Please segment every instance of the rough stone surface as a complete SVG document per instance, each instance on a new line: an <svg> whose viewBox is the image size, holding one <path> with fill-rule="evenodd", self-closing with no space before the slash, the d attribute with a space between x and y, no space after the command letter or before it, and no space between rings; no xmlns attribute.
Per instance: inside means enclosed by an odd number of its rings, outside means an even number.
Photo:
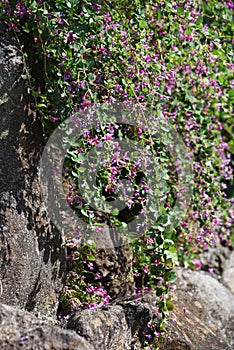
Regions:
<svg viewBox="0 0 234 350"><path fill-rule="evenodd" d="M234 293L234 247L230 247L224 246L218 241L215 246L210 248L205 252L201 254L200 258L203 264L204 269L208 270L209 267L212 267L214 273L214 277L220 281L231 290L232 293Z"/></svg>
<svg viewBox="0 0 234 350"><path fill-rule="evenodd" d="M234 251L232 251L232 252L229 257L229 258L225 260L224 264L223 275L223 281L226 286L234 293Z"/></svg>
<svg viewBox="0 0 234 350"><path fill-rule="evenodd" d="M29 312L20 310L19 309L2 304L0 304L0 350L21 350L19 349L30 350L94 350L93 346L86 341L86 340L75 333L74 331L66 330L56 326L50 326L38 319Z"/></svg>
<svg viewBox="0 0 234 350"><path fill-rule="evenodd" d="M112 299L125 296L130 296L134 294L134 280L133 275L131 272L131 268L132 252L131 247L127 244L119 247L115 247L106 249L98 249L95 255L94 270L93 272L100 274L102 282L102 284Z"/></svg>
<svg viewBox="0 0 234 350"><path fill-rule="evenodd" d="M157 321L154 307L155 303L155 293L146 293L141 301L134 300L134 298L119 298L104 308L96 310L85 310L78 312L63 325L66 329L54 326L48 326L45 321L39 320L30 313L5 305L0 305L0 349L45 349L114 350L143 350L144 339L143 334L147 329L147 323L153 320ZM204 272L178 269L177 289L173 292L174 310L170 312L170 319L167 325L167 329L173 340L169 339L160 346L160 350L232 350L234 346L234 338L233 334L234 326L234 295L216 279ZM185 313L182 308L186 308ZM176 322L171 321L176 318Z"/></svg>
<svg viewBox="0 0 234 350"><path fill-rule="evenodd" d="M212 267L214 275L214 277L221 281L223 278L223 274L226 270L228 267L228 261L233 253L233 247L231 247L223 246L218 240L214 246L210 247L209 248L206 252L203 252L200 256L203 265L203 269L208 270L209 267Z"/></svg>
<svg viewBox="0 0 234 350"><path fill-rule="evenodd" d="M170 344L169 340L159 349L174 350L232 350L234 347L234 295L223 285L216 279L205 272L199 271L193 271L178 269L177 289L173 294L175 309L170 313L170 318L174 318L178 321L174 322L170 321L167 327L173 340ZM185 306L186 312L182 311Z"/></svg>
<svg viewBox="0 0 234 350"><path fill-rule="evenodd" d="M69 321L68 326L69 329L74 329L79 335L83 336L97 349L103 350L105 349L122 350L126 350L131 349L131 338L130 331L127 324L124 314L123 309L118 306L114 306L109 310L97 310L89 311L91 310L86 310L79 315L78 313L73 319Z"/></svg>
<svg viewBox="0 0 234 350"><path fill-rule="evenodd" d="M85 310L76 314L67 321L67 328L75 330L80 335L84 337L93 345L95 349L106 350L122 350L143 349L143 344L145 339L143 335L147 327L147 323L157 318L156 317L153 307L155 303L155 298L153 294L146 294L144 300L140 301L134 300L134 298L123 298L117 299L111 304L100 310Z"/></svg>
<svg viewBox="0 0 234 350"><path fill-rule="evenodd" d="M231 291L215 278L205 272L199 271L192 271L179 268L177 270L178 279L176 283L177 287L172 296L174 306L174 310L170 312L167 325L168 337L164 344L160 345L160 350L232 350L234 347L234 295ZM96 310L92 311L86 310L76 314L68 320L67 327L74 330L80 335L85 337L96 349L115 350L138 350L143 349L144 338L142 333L147 332L147 323L153 320L157 322L157 317L154 309L155 301L155 294L149 293L144 295L143 300L139 302L128 297L117 299L111 304L101 310Z"/></svg>
<svg viewBox="0 0 234 350"><path fill-rule="evenodd" d="M65 250L60 234L53 226L48 218L40 196L40 189L38 181L38 165L42 148L42 133L41 124L31 110L24 80L21 78L24 71L23 58L16 42L5 29L1 26L0 53L0 302L11 305L15 305L41 315L54 316L56 312L58 297L61 290L65 268Z"/></svg>

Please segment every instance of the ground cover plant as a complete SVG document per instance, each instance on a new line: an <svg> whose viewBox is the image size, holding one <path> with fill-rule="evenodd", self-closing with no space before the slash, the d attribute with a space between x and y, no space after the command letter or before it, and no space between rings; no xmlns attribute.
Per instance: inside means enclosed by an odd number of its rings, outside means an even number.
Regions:
<svg viewBox="0 0 234 350"><path fill-rule="evenodd" d="M30 92L34 97L37 110L44 127L45 140L49 138L52 131L63 121L75 113L80 113L97 104L113 104L119 101L125 105L136 105L142 110L149 108L154 112L163 116L164 120L172 123L184 142L191 160L194 181L190 206L180 225L168 230L170 211L174 204L175 194L178 190L178 181L172 159L156 139L151 139L156 157L167 169L168 190L159 220L155 220L155 225L141 236L131 241L133 253L132 267L137 295L149 290L155 290L157 299L156 306L160 321L158 325L150 326L145 335L146 345L152 348L157 347L167 313L173 306L167 294L176 277L172 267L177 263L197 269L202 267L198 255L218 240L227 245L233 244L233 192L225 188L231 185L234 147L233 142L233 103L234 99L233 60L233 11L234 5L232 1L147 1L139 0L111 2L101 0L97 3L93 1L11 1L1 0L0 5L1 17L20 42L23 31L33 38L33 45L39 54L43 65L44 85L41 90L35 88L36 83L28 65L26 50L22 45L25 61L25 78L29 85ZM80 308L99 307L107 304L111 299L102 284L102 277L95 272L95 246L91 239L80 246L79 236L67 241L69 257L67 282L61 299L63 313L69 313ZM134 139L145 149L150 138L150 130L123 128L107 121L102 130L89 130L76 144L72 144L66 158L65 167L67 178L72 178L76 185L76 169L80 169L84 157L92 149L112 141L120 131L122 136ZM111 157L98 174L97 179L100 195L110 200L116 196L115 189L119 178L132 180L135 187L136 216L144 205L147 190L147 182L140 170L134 169L134 164L127 160L119 168ZM87 220L95 223L96 218L92 210L82 202L82 196L77 193L77 189L71 186L66 199L74 209ZM130 218L118 217L118 212L111 211L109 217L117 227ZM126 196L125 200L132 199Z"/></svg>

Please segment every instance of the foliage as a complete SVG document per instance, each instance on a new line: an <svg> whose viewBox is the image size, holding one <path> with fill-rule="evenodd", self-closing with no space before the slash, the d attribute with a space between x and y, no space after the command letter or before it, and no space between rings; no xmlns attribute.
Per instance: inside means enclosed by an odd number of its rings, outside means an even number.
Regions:
<svg viewBox="0 0 234 350"><path fill-rule="evenodd" d="M205 250L218 239L231 245L233 237L233 194L226 196L224 187L232 180L233 140L233 98L234 94L232 38L233 30L233 1L167 1L121 0L117 2L101 0L97 3L89 0L51 1L29 0L22 2L2 0L0 4L2 17L19 38L22 31L34 37L34 48L40 53L43 66L45 86L43 91L33 90L33 78L26 69L25 78L29 80L44 127L45 137L49 137L51 131L69 116L96 104L117 102L130 103L162 113L165 119L173 124L183 139L191 159L195 183L188 212L179 227L168 232L162 216L152 229L137 239L132 240L133 257L133 268L137 292L156 288L160 309L163 320L167 309L165 296L171 282L176 278L172 269L178 258L182 264L196 268L197 254ZM73 246L75 253L73 270L69 274L63 298L83 307L105 304L109 299L99 279L87 290L84 274L89 273L92 259L85 259L85 252L93 257L95 250L92 244L79 249L79 244ZM86 135L77 146L72 146L66 158L65 167L69 176L74 178L74 169L79 169L83 157L95 143L101 142L106 135L112 135L107 127L102 132ZM100 196L113 196L116 178L111 177L112 168L107 163L98 174ZM71 191L68 197L71 205L89 220L93 214L87 206L80 208ZM166 215L173 204L173 189L177 190L177 179L170 173L169 197L165 210ZM126 178L126 172L131 175L134 165L127 161L122 168L116 168L119 177ZM161 148L158 157L168 166L173 163ZM145 145L147 133L135 131L135 136ZM135 190L142 191L142 184L135 182ZM109 215L117 223L117 214L113 212Z"/></svg>

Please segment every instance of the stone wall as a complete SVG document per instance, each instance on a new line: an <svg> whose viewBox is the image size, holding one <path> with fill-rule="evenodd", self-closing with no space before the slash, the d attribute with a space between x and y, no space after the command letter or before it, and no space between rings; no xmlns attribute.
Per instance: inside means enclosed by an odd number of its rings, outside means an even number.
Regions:
<svg viewBox="0 0 234 350"><path fill-rule="evenodd" d="M41 200L38 179L38 167L42 146L42 131L41 124L30 107L30 99L27 93L26 84L22 77L24 70L24 63L22 54L17 43L6 30L4 26L1 26L0 41L0 284L1 288L0 302L11 305L15 305L38 314L50 316L55 316L57 307L58 299L62 286L65 268L65 251L60 234L53 226L47 216L45 209Z"/></svg>

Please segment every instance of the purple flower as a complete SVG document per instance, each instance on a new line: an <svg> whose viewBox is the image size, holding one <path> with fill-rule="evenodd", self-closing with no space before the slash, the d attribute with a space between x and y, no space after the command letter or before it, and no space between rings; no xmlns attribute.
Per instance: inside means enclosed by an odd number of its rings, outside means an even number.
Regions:
<svg viewBox="0 0 234 350"><path fill-rule="evenodd" d="M65 43L70 42L70 43L74 43L77 39L73 31L69 31L68 33L64 38Z"/></svg>
<svg viewBox="0 0 234 350"><path fill-rule="evenodd" d="M194 263L197 270L201 269L202 265L202 262L199 260L195 260Z"/></svg>
<svg viewBox="0 0 234 350"><path fill-rule="evenodd" d="M92 270L94 269L93 264L94 263L90 262L88 263L88 267L91 271Z"/></svg>
<svg viewBox="0 0 234 350"><path fill-rule="evenodd" d="M67 80L71 77L72 73L70 71L66 70L64 72L64 80Z"/></svg>
<svg viewBox="0 0 234 350"><path fill-rule="evenodd" d="M114 140L114 137L110 134L106 134L103 138L106 142L110 140Z"/></svg>
<svg viewBox="0 0 234 350"><path fill-rule="evenodd" d="M147 243L151 245L153 244L153 239L149 237L148 239L147 237Z"/></svg>
<svg viewBox="0 0 234 350"><path fill-rule="evenodd" d="M100 49L103 55L106 55L107 51L106 53L106 50L102 44L100 48Z"/></svg>

